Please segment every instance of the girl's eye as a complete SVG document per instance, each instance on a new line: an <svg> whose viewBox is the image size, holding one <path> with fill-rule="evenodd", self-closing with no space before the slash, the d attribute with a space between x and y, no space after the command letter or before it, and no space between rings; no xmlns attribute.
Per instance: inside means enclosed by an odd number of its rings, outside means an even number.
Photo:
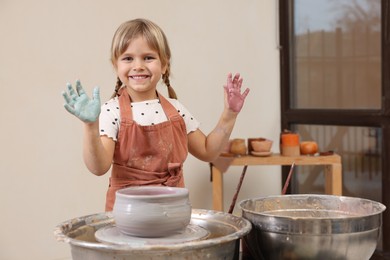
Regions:
<svg viewBox="0 0 390 260"><path fill-rule="evenodd" d="M133 60L132 57L123 57L122 60L125 61L132 61Z"/></svg>
<svg viewBox="0 0 390 260"><path fill-rule="evenodd" d="M146 55L145 60L153 60L156 59L152 56L147 56Z"/></svg>

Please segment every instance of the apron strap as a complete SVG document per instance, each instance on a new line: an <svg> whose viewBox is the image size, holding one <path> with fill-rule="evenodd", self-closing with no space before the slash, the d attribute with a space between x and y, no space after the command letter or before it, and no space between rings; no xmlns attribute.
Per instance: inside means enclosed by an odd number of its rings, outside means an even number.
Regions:
<svg viewBox="0 0 390 260"><path fill-rule="evenodd" d="M128 123L132 123L133 121L131 106L131 102L129 94L127 92L125 87L123 87L119 90L118 95L119 93L119 102L121 105L120 110L120 114L121 122Z"/></svg>
<svg viewBox="0 0 390 260"><path fill-rule="evenodd" d="M162 107L168 119L168 120L172 121L177 120L181 118L181 116L176 109L164 96L157 92Z"/></svg>

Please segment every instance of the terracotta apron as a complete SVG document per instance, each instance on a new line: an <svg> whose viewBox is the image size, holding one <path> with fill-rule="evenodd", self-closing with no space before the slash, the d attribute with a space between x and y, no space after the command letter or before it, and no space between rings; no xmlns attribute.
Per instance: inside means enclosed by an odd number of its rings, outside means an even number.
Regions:
<svg viewBox="0 0 390 260"><path fill-rule="evenodd" d="M131 106L131 100L125 88L120 91L119 100L121 123L115 148L110 182L106 198L106 211L111 211L115 201L115 192L119 189L131 186L153 185L158 186L184 187L183 171L182 168L188 153L188 143L185 123L182 117L171 103L158 93L160 102L168 120L159 124L148 126L142 126L133 121Z"/></svg>

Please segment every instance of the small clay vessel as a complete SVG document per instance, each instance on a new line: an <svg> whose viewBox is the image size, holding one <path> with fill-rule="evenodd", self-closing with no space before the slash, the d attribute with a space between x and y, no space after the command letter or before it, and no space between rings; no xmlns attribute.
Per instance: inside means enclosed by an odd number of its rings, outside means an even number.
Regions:
<svg viewBox="0 0 390 260"><path fill-rule="evenodd" d="M233 139L231 142L230 149L230 153L237 155L245 155L247 152L246 144L245 143L245 139Z"/></svg>

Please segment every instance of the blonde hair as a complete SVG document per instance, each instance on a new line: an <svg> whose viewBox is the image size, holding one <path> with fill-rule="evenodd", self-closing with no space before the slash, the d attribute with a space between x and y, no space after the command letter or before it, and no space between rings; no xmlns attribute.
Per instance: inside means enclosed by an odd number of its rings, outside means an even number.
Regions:
<svg viewBox="0 0 390 260"><path fill-rule="evenodd" d="M175 92L170 84L169 75L170 77L170 65L171 53L166 36L160 27L151 21L144 19L135 19L122 23L116 31L113 38L111 48L111 62L115 68L119 57L125 52L132 40L140 36L144 37L150 47L158 53L163 67L166 66L166 72L162 75L163 83L167 86L169 97L177 99L177 97ZM118 77L113 96L114 98L123 84Z"/></svg>

